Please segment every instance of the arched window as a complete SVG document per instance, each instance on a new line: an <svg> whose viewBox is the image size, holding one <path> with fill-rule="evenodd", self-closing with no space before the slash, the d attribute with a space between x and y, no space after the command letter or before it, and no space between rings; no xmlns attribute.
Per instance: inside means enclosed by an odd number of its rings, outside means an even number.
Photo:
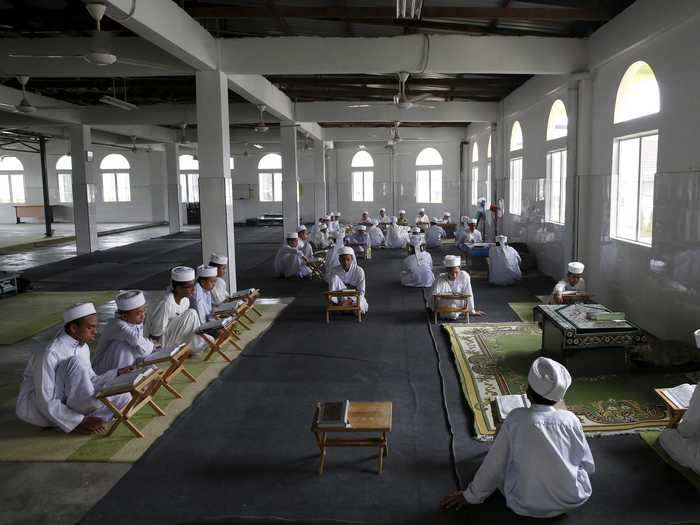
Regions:
<svg viewBox="0 0 700 525"><path fill-rule="evenodd" d="M194 203L199 202L199 191L198 187L199 171L199 162L193 155L187 154L181 154L178 159L181 200L184 203Z"/></svg>
<svg viewBox="0 0 700 525"><path fill-rule="evenodd" d="M418 155L416 161L416 203L442 203L442 169L443 161L439 152L435 148L429 147L422 150Z"/></svg>
<svg viewBox="0 0 700 525"><path fill-rule="evenodd" d="M479 160L479 150L478 145L475 140L472 149L471 165L472 179L472 183L471 187L472 193L472 202L474 205L478 205L478 194L479 168L478 164Z"/></svg>
<svg viewBox="0 0 700 525"><path fill-rule="evenodd" d="M130 188L130 176L129 172L130 166L128 161L122 154L109 154L100 162L100 169L102 176L102 188L103 202L127 202L131 201Z"/></svg>
<svg viewBox="0 0 700 525"><path fill-rule="evenodd" d="M553 140L567 136L568 120L566 108L563 102L558 99L553 104L550 110L547 127L546 141Z"/></svg>
<svg viewBox="0 0 700 525"><path fill-rule="evenodd" d="M22 162L17 157L11 156L0 156L0 203L16 203L20 204L26 202L25 198L24 177L23 173L24 169Z"/></svg>
<svg viewBox="0 0 700 525"><path fill-rule="evenodd" d="M59 202L64 203L72 203L72 161L70 155L63 155L56 161L56 168L58 181L59 197Z"/></svg>
<svg viewBox="0 0 700 525"><path fill-rule="evenodd" d="M259 198L261 202L282 202L282 158L279 154L273 153L269 153L262 157L258 163L259 181Z"/></svg>
<svg viewBox="0 0 700 525"><path fill-rule="evenodd" d="M372 156L366 150L359 150L353 157L351 161L352 177L352 200L356 202L373 202L373 172L374 164Z"/></svg>
<svg viewBox="0 0 700 525"><path fill-rule="evenodd" d="M517 215L521 215L522 199L523 159L523 149L524 145L522 129L519 122L515 121L512 127L510 145L510 150L512 154L509 165L509 210L511 214Z"/></svg>
<svg viewBox="0 0 700 525"><path fill-rule="evenodd" d="M614 124L620 123L660 112L660 94L658 84L654 72L646 62L638 61L629 67L622 78L617 93L614 114Z"/></svg>

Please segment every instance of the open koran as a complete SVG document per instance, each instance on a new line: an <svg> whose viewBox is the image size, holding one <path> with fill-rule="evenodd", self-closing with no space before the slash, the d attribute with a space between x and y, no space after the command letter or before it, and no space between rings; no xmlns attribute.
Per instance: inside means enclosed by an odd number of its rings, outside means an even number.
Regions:
<svg viewBox="0 0 700 525"><path fill-rule="evenodd" d="M345 401L325 402L320 404L316 424L317 428L349 428L350 426L348 416L350 402L346 399Z"/></svg>
<svg viewBox="0 0 700 525"><path fill-rule="evenodd" d="M254 287L249 289L241 290L236 292L232 292L229 297L229 300L238 299L245 297L249 295L255 291Z"/></svg>
<svg viewBox="0 0 700 525"><path fill-rule="evenodd" d="M155 372L159 370L157 366L152 365L150 366L134 370L130 372L116 376L113 380L104 385L101 391L96 395L99 397L127 392L131 390L143 380Z"/></svg>
<svg viewBox="0 0 700 525"><path fill-rule="evenodd" d="M153 352L144 358L142 362L147 365L169 360L172 357L178 353L187 343L184 343L172 349L161 349L157 351Z"/></svg>
<svg viewBox="0 0 700 525"><path fill-rule="evenodd" d="M690 401L695 391L696 385L693 385L686 383L674 387L662 389L661 390L666 396L669 399L675 403L679 408L686 409L688 408Z"/></svg>
<svg viewBox="0 0 700 525"><path fill-rule="evenodd" d="M213 306L213 310L215 313L231 311L237 309L241 305L245 303L242 301L232 301Z"/></svg>
<svg viewBox="0 0 700 525"><path fill-rule="evenodd" d="M197 328L196 333L199 334L220 330L228 326L232 322L235 320L231 317L224 319L218 319L212 320L202 324Z"/></svg>
<svg viewBox="0 0 700 525"><path fill-rule="evenodd" d="M503 422L511 411L518 408L530 408L530 402L525 394L517 394L515 395L500 395L495 398L495 411L494 418L499 422Z"/></svg>

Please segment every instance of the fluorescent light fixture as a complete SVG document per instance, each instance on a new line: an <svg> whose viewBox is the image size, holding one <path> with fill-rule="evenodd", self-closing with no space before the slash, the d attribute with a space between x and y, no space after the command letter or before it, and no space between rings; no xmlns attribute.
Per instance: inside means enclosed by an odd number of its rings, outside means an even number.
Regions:
<svg viewBox="0 0 700 525"><path fill-rule="evenodd" d="M361 144L358 147L358 148L363 150L367 147L363 144Z"/></svg>
<svg viewBox="0 0 700 525"><path fill-rule="evenodd" d="M355 105L351 105L345 106L348 108L368 108L372 106L369 104L353 104Z"/></svg>
<svg viewBox="0 0 700 525"><path fill-rule="evenodd" d="M111 96L105 95L99 99L102 103L116 107L125 110L129 111L131 110L138 109L137 106L128 102Z"/></svg>
<svg viewBox="0 0 700 525"><path fill-rule="evenodd" d="M253 144L253 148L254 146L255 148L260 150L264 149L262 145L258 144Z"/></svg>

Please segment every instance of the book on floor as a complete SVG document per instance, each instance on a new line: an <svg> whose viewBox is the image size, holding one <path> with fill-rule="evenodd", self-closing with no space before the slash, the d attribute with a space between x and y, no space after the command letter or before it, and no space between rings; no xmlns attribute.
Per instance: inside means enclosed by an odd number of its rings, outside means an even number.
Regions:
<svg viewBox="0 0 700 525"><path fill-rule="evenodd" d="M325 402L320 404L316 424L318 428L347 428L350 426L348 416L350 402L346 400L344 401Z"/></svg>
<svg viewBox="0 0 700 525"><path fill-rule="evenodd" d="M169 360L172 357L178 353L187 344L184 343L172 349L161 349L153 352L147 356L143 359L142 363L147 365Z"/></svg>
<svg viewBox="0 0 700 525"><path fill-rule="evenodd" d="M696 387L697 386L686 383L674 387L661 389L664 394L680 408L687 409Z"/></svg>
<svg viewBox="0 0 700 525"><path fill-rule="evenodd" d="M159 370L157 366L151 365L147 367L137 369L130 372L119 375L104 385L102 389L97 395L97 397L122 393L132 390L135 386L154 373Z"/></svg>
<svg viewBox="0 0 700 525"><path fill-rule="evenodd" d="M511 411L517 408L530 408L530 402L525 394L517 394L515 395L500 395L495 398L495 403L496 412L494 416L499 422L503 422Z"/></svg>

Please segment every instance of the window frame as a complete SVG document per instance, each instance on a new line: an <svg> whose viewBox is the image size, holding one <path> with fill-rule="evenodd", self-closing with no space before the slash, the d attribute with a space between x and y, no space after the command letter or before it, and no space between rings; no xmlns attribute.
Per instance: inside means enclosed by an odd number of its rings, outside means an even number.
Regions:
<svg viewBox="0 0 700 525"><path fill-rule="evenodd" d="M100 174L100 181L102 185L102 202L108 204L116 204L132 202L131 195L130 173L131 167L129 161L124 155L117 153L105 155L100 164L99 170ZM123 160L126 166L114 167L104 167L105 162L109 157L120 158L119 160ZM115 199L106 200L106 180L111 178L111 184L114 189ZM119 182L120 175L126 175L127 185L126 191L128 195L122 195Z"/></svg>
<svg viewBox="0 0 700 525"><path fill-rule="evenodd" d="M258 169L258 179L260 191L259 192L259 202L283 202L282 174L282 170L270 169ZM272 199L263 199L263 187L268 183L263 184L263 178L268 176L270 177L269 183L271 184ZM280 195L277 195L278 191Z"/></svg>
<svg viewBox="0 0 700 525"><path fill-rule="evenodd" d="M59 197L59 203L67 203L69 204L73 202L72 195L72 171L66 170L61 170L57 172L57 177ZM66 181L61 179L67 179L67 188L65 187ZM64 191L66 192L64 195Z"/></svg>
<svg viewBox="0 0 700 525"><path fill-rule="evenodd" d="M351 190L351 198L352 202L373 202L373 187L374 183L373 178L374 172L373 168L353 168L351 175L352 179ZM362 187L360 192L362 195L362 199L355 199L356 189L356 177L359 175L362 181Z"/></svg>
<svg viewBox="0 0 700 525"><path fill-rule="evenodd" d="M416 157L415 168L416 172L415 185L415 198L417 204L440 204L444 202L443 179L443 174L444 162L442 154L435 148L431 146L427 146L419 151ZM434 150L440 158L441 164L417 164L421 156L428 149ZM427 192L428 200L423 200L419 199L419 172L427 172L427 182L428 180ZM433 200L434 188L439 187L440 195L439 200ZM434 180L439 178L439 184Z"/></svg>
<svg viewBox="0 0 700 525"><path fill-rule="evenodd" d="M508 208L510 213L513 215L522 215L522 185L524 166L524 155L522 154L512 156L509 160L509 204ZM520 168L518 176L519 180L517 191L514 191L516 186L513 171L514 164L519 162ZM516 203L515 197L517 193L518 198Z"/></svg>
<svg viewBox="0 0 700 525"><path fill-rule="evenodd" d="M24 165L18 157L14 156L3 156L7 158L12 158L16 160L18 164L18 168L0 169L0 177L5 178L8 192L8 200L0 200L0 203L5 204L26 204L26 188L24 176ZM15 183L14 182L20 176L21 186L21 199L17 199L15 189Z"/></svg>
<svg viewBox="0 0 700 525"><path fill-rule="evenodd" d="M547 151L546 155L545 178L545 222L551 224L566 225L566 193L568 152L566 147L562 147ZM554 155L559 155L559 207L558 220L552 219L552 205L554 201L552 194L552 163Z"/></svg>

